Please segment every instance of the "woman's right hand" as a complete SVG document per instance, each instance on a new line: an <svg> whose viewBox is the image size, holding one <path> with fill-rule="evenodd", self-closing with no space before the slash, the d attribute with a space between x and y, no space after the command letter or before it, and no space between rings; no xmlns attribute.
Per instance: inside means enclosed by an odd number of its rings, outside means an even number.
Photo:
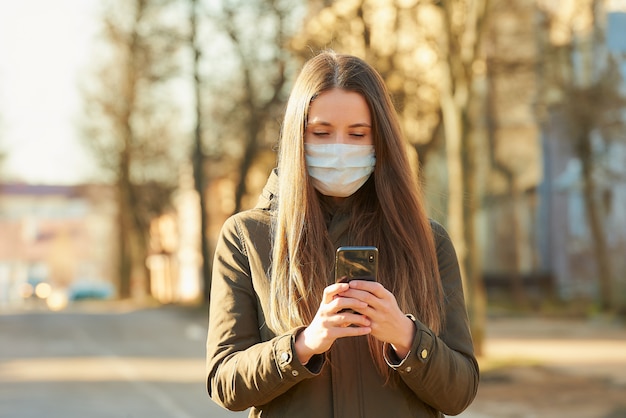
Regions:
<svg viewBox="0 0 626 418"><path fill-rule="evenodd" d="M370 321L367 317L345 310L349 309L358 310L367 307L366 303L353 298L339 296L350 288L347 283L336 283L325 288L320 306L311 324L297 335L295 343L296 354L302 364L306 364L313 355L328 351L336 339L344 337L366 335L371 332Z"/></svg>

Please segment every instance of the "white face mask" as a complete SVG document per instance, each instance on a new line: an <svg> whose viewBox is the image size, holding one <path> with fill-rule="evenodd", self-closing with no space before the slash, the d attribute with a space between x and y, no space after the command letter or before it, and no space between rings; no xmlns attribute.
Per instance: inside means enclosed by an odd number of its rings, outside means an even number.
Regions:
<svg viewBox="0 0 626 418"><path fill-rule="evenodd" d="M331 144L305 144L306 160L309 175L315 188L324 195L338 197L346 197L352 195L367 181L374 169L375 163L375 153L373 145L360 145L333 143Z"/></svg>

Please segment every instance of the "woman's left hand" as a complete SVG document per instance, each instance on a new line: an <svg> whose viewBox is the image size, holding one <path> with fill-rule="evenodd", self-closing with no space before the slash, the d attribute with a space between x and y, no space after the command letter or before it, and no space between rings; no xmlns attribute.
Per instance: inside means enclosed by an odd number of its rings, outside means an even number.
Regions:
<svg viewBox="0 0 626 418"><path fill-rule="evenodd" d="M370 326L372 335L381 341L391 344L396 353L400 358L404 358L410 350L415 334L415 326L412 320L405 315L400 309L395 296L379 283L370 281L360 280L353 280L349 282L350 289L338 295L360 300L368 304L367 308L359 309L359 312L367 317L371 322Z"/></svg>

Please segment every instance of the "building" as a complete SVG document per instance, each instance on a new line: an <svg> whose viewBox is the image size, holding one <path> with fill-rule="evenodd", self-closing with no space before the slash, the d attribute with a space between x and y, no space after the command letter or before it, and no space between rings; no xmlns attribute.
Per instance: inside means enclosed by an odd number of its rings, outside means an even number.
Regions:
<svg viewBox="0 0 626 418"><path fill-rule="evenodd" d="M15 184L2 184L0 188L0 307L20 304L31 295L39 284L39 297L46 299L52 294L75 298L86 296L85 292L100 292L101 296L112 297L114 292L115 263L110 262L116 258L114 254L115 230L114 224L115 207L111 187L89 185L81 186L62 186Z"/></svg>

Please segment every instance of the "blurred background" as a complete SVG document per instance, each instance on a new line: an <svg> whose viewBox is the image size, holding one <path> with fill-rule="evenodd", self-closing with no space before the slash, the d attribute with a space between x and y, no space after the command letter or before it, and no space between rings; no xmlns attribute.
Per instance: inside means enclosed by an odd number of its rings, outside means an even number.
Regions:
<svg viewBox="0 0 626 418"><path fill-rule="evenodd" d="M0 1L0 327L4 356L0 350L0 385L16 383L1 371L17 359L30 323L98 311L99 315L125 315L138 310L181 319L201 364L206 311L214 241L225 218L253 206L276 160L276 149L284 105L302 62L324 49L361 56L378 69L391 91L431 216L447 227L457 248L476 349L485 372L474 416L542 416L527 396L520 401L527 411L488 402L520 392L497 392L505 384L547 381L547 372L534 366L592 356L588 371L607 370L594 383L606 410L592 412L575 408L566 416L626 416L626 401L605 402L613 391L623 391L626 384L626 346L624 320L626 313L626 0L54 0ZM550 373L555 383L543 395L573 379ZM170 407L167 416L199 416ZM537 353L529 354L527 341L534 340Z"/></svg>

